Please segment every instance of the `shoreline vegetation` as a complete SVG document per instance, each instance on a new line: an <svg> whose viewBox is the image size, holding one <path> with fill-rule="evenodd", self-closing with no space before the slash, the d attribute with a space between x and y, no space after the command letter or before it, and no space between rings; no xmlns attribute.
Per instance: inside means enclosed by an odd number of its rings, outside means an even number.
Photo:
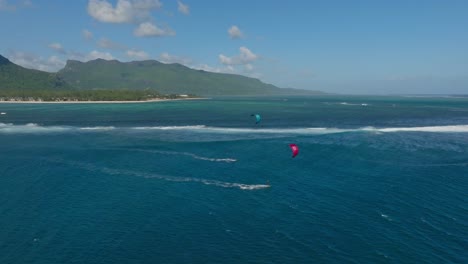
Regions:
<svg viewBox="0 0 468 264"><path fill-rule="evenodd" d="M117 101L119 100L111 101L38 101L40 100L34 101L1 101L0 99L0 104L38 104L42 103L46 104L87 104L108 103L110 104L115 103L113 104L122 103L141 103L162 102L169 101L190 100L199 100L210 99L208 98L195 97L193 98L189 98L167 99L160 99L158 98L145 100L135 101Z"/></svg>
<svg viewBox="0 0 468 264"><path fill-rule="evenodd" d="M0 103L135 103L154 102L174 100L199 99L206 99L189 94L173 94L165 95L152 90L57 90L10 90L8 91L0 91Z"/></svg>

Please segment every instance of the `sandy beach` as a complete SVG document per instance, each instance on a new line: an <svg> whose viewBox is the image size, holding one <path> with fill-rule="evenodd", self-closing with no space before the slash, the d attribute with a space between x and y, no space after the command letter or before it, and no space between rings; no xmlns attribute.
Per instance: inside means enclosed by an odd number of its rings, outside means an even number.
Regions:
<svg viewBox="0 0 468 264"><path fill-rule="evenodd" d="M136 101L0 101L0 104L4 103L11 104L39 104L43 103L52 104L94 104L98 103L109 104L115 103L113 104L130 103L146 103L159 102L170 101L191 100L202 100L211 99L209 98L178 98L176 99L155 99Z"/></svg>

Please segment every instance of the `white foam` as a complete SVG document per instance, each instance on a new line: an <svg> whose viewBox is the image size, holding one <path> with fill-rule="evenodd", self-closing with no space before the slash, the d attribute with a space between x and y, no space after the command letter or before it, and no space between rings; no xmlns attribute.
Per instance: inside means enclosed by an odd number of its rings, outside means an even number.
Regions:
<svg viewBox="0 0 468 264"><path fill-rule="evenodd" d="M90 131L108 130L112 130L116 127L108 126L86 127L59 126L42 126L34 123L30 123L22 125L16 125L9 123L0 123L0 133L19 133L17 134L26 133L52 133L69 132L82 130L83 131L92 130Z"/></svg>
<svg viewBox="0 0 468 264"><path fill-rule="evenodd" d="M342 105L355 106L368 106L368 104L366 103L352 103L342 102L338 104Z"/></svg>
<svg viewBox="0 0 468 264"><path fill-rule="evenodd" d="M0 123L0 133L37 133L58 132L63 132L68 131L72 129L71 127L59 126L41 126L34 123L30 123L23 125L14 125L10 123Z"/></svg>
<svg viewBox="0 0 468 264"><path fill-rule="evenodd" d="M219 127L213 127L202 125L194 125L192 126L157 126L135 127L131 127L128 129L141 130L163 130L168 131L172 130L183 131L187 131L205 133L212 133L235 134L250 134L254 133L261 134L321 134L343 132L350 131L346 129L328 128L264 128L260 129L254 128L241 128Z"/></svg>
<svg viewBox="0 0 468 264"><path fill-rule="evenodd" d="M78 129L85 130L112 130L116 128L113 126L97 126L95 127L82 127Z"/></svg>
<svg viewBox="0 0 468 264"><path fill-rule="evenodd" d="M217 162L223 162L230 163L238 161L236 159L228 158L212 158L202 157L194 155L193 154L193 158L203 160Z"/></svg>
<svg viewBox="0 0 468 264"><path fill-rule="evenodd" d="M207 185L211 185L219 187L228 188L238 188L244 190L254 190L266 188L270 188L270 185L263 185L255 184L253 185L237 183L226 182L199 178L188 177L184 177L170 176L157 174L143 173L131 171L123 171L117 172L116 170L112 170L114 173L111 174L125 174L130 175L147 178L154 178L162 180L177 182L196 182L201 183ZM105 170L108 172L110 170Z"/></svg>
<svg viewBox="0 0 468 264"><path fill-rule="evenodd" d="M193 126L152 126L138 127L134 127L131 129L144 130L188 130L201 129L207 127L203 125L195 125Z"/></svg>
<svg viewBox="0 0 468 264"><path fill-rule="evenodd" d="M213 127L201 125L197 126L184 126L162 127L139 127L134 129L142 129L165 130L183 130L197 132L213 133L234 134L250 134L254 133L261 134L320 134L335 133L352 131L348 129L328 128L259 128L261 129L253 128L240 128L218 127Z"/></svg>
<svg viewBox="0 0 468 264"><path fill-rule="evenodd" d="M158 150L138 149L124 149L122 150L133 151L139 151L143 152L154 153L170 155L180 155L187 156L191 157L195 159L208 161L217 162L223 162L230 163L235 162L238 160L231 158L212 158L208 157L200 156L196 154L188 152L165 151Z"/></svg>
<svg viewBox="0 0 468 264"><path fill-rule="evenodd" d="M265 184L253 184L253 185L237 183L223 182L222 181L210 180L198 179L192 178L192 181L195 181L200 182L207 185L214 185L219 187L230 188L238 188L244 190L255 190L269 188L272 186Z"/></svg>
<svg viewBox="0 0 468 264"><path fill-rule="evenodd" d="M146 178L155 178L168 181L181 182L196 182L201 183L207 185L211 185L219 187L228 188L238 188L244 190L254 190L263 189L271 187L270 185L262 184L246 184L238 183L226 182L215 180L204 179L200 178L186 177L168 176L156 174L141 173L135 172L128 172L122 172L125 174L130 174L136 176L142 176Z"/></svg>
<svg viewBox="0 0 468 264"><path fill-rule="evenodd" d="M6 113L5 112L1 112L0 115L6 115Z"/></svg>
<svg viewBox="0 0 468 264"><path fill-rule="evenodd" d="M419 127L390 127L386 128L366 127L352 129L330 128L323 127L301 128L240 128L218 127L211 127L203 125L187 126L165 126L143 127L122 127L106 126L84 127L60 126L41 126L37 124L31 123L24 125L17 125L9 123L0 123L0 133L36 133L56 132L79 131L99 131L122 130L153 130L176 131L184 131L200 133L240 134L276 134L280 135L284 134L305 135L316 135L351 132L371 132L375 133L412 132L450 133L468 133L468 125L427 126Z"/></svg>
<svg viewBox="0 0 468 264"><path fill-rule="evenodd" d="M191 177L185 177L164 175L152 173L140 172L136 171L124 170L113 169L105 167L99 167L93 164L75 161L66 161L59 159L46 159L51 162L66 164L90 171L97 171L111 175L127 175L146 178L151 178L174 182L194 182L226 188L237 188L243 190L256 190L263 189L272 187L268 184L246 184L240 183L226 182L215 180L199 178Z"/></svg>
<svg viewBox="0 0 468 264"><path fill-rule="evenodd" d="M386 214L380 213L380 216L385 219L391 222L394 220L390 217L390 216Z"/></svg>
<svg viewBox="0 0 468 264"><path fill-rule="evenodd" d="M140 127L134 129L148 129L171 130L183 130L199 132L220 133L232 133L239 134L246 133L253 134L251 133L264 134L326 134L350 132L387 132L385 133L394 132L430 132L439 133L443 132L452 133L463 133L468 132L468 125L459 125L437 126L413 127L395 127L385 128L365 127L353 129L329 128L322 127L308 128L262 128L258 129L250 128L238 128L216 127L212 127L201 125L197 126L184 126L162 127L146 127L144 128Z"/></svg>
<svg viewBox="0 0 468 264"><path fill-rule="evenodd" d="M427 132L448 133L464 133L468 132L468 125L450 125L446 126L436 126L416 127L412 127L390 128L382 128L378 129L378 131L383 132Z"/></svg>

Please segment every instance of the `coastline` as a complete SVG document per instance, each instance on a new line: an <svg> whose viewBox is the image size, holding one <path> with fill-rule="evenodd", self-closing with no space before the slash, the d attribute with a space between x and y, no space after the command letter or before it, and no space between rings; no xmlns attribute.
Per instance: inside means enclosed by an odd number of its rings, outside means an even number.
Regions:
<svg viewBox="0 0 468 264"><path fill-rule="evenodd" d="M176 99L152 99L148 100L132 101L0 101L0 104L4 103L7 104L109 104L116 103L114 104L131 103L144 103L161 102L170 101L191 100L202 100L211 99L209 98L178 98Z"/></svg>

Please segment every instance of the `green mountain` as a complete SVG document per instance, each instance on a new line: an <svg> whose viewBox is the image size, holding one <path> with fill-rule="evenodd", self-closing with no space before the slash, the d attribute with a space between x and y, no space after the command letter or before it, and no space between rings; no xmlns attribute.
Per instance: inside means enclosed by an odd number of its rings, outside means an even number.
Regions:
<svg viewBox="0 0 468 264"><path fill-rule="evenodd" d="M73 60L69 60L64 68L57 73L62 78L77 89L153 89L163 94L194 94L203 96L230 95L268 95L291 94L312 94L317 92L295 89L282 89L270 84L264 83L257 79L238 75L208 72L189 68L180 64L166 64L153 60L126 62L120 62L116 60L109 60L97 59L85 63Z"/></svg>
<svg viewBox="0 0 468 264"><path fill-rule="evenodd" d="M234 95L238 96L261 95L271 95L316 94L320 92L287 88L287 89L279 88L273 85L264 83L257 79L239 75L209 72L189 68L180 64L166 64L153 60L126 62L120 62L116 60L109 60L98 59L86 62L81 62L73 60L69 60L64 68L56 73L51 73L24 68L11 62L6 58L0 55L0 91L3 91L3 96L10 97L14 95L29 96L33 91L50 93L54 91L75 90L80 91L107 90L110 94L112 90L133 91L149 90L156 91L160 94L192 94L200 96L225 96Z"/></svg>
<svg viewBox="0 0 468 264"><path fill-rule="evenodd" d="M71 85L69 85L55 73L49 73L37 70L27 69L17 65L11 62L6 58L0 55L0 90L22 90L45 89L52 90L69 89Z"/></svg>

